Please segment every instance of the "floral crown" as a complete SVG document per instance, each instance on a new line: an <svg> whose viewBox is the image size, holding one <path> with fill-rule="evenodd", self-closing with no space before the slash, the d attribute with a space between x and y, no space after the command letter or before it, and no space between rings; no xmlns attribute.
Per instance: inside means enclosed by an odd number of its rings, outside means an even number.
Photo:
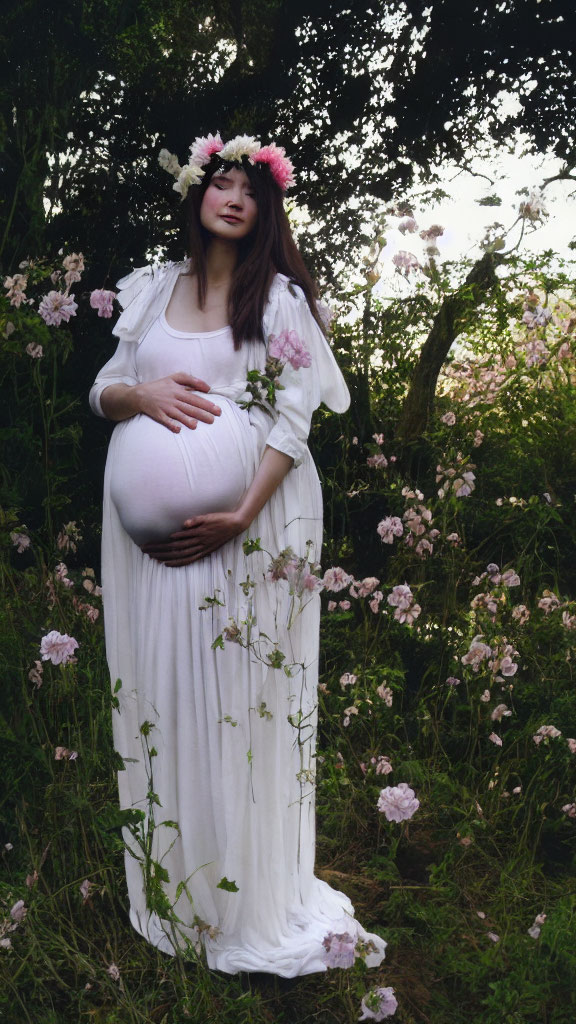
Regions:
<svg viewBox="0 0 576 1024"><path fill-rule="evenodd" d="M253 165L264 163L268 165L273 178L283 191L294 184L293 166L290 160L286 157L284 148L271 144L263 147L256 138L240 134L225 144L217 131L216 135L209 134L205 137L197 137L190 147L190 157L188 163L182 167L178 162L177 157L166 149L161 150L158 157L160 166L177 179L173 187L184 199L190 186L200 184L205 173L204 168L216 154L223 162L241 163L243 156Z"/></svg>

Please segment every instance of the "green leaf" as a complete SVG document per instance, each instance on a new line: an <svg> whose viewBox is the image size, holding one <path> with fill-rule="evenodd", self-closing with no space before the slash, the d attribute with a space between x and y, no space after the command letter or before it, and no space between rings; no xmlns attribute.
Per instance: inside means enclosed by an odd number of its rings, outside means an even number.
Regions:
<svg viewBox="0 0 576 1024"><path fill-rule="evenodd" d="M253 539L249 538L244 541L242 546L244 554L248 555L256 551L260 551L262 550L260 542L260 537Z"/></svg>
<svg viewBox="0 0 576 1024"><path fill-rule="evenodd" d="M239 891L238 887L234 881L230 881L224 876L217 885L217 888L224 890L228 892L237 892Z"/></svg>

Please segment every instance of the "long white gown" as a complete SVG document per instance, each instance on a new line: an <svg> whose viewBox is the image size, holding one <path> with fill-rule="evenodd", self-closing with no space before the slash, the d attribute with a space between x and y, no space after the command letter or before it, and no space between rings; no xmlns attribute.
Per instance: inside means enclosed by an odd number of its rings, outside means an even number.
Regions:
<svg viewBox="0 0 576 1024"><path fill-rule="evenodd" d="M362 943L369 967L381 963L386 943L357 924L349 898L314 877L314 797L319 615L319 595L302 588L302 574L281 581L267 578L271 560L288 548L312 564L319 560L322 536L322 508L319 481L306 444L312 412L323 401L337 412L346 410L349 398L342 376L300 290L278 274L271 288L263 324L267 340L294 329L312 357L311 367L284 367L273 410L241 409L249 369L264 369L266 345L248 342L235 352L229 329L194 336L170 328L164 314L178 276L188 265L170 263L160 268L142 268L120 282L123 312L114 330L120 339L117 351L98 376L91 392L91 407L101 415L100 396L106 385L121 382L132 384L182 371L207 380L223 414L213 423L175 434L141 414L116 426L111 439L105 477L102 572L107 655L112 681L121 680L114 720L115 745L126 766L119 774L120 806L145 811L140 843L125 829L127 881L132 925L149 941L171 955L188 946L204 947L208 966L227 972L262 971L289 977L327 969L322 942L327 935L348 932ZM242 535L207 558L186 567L167 568L142 553L138 544L173 532L190 515L233 507L253 478L266 444L294 457L294 466L246 534L264 549L245 555Z"/></svg>

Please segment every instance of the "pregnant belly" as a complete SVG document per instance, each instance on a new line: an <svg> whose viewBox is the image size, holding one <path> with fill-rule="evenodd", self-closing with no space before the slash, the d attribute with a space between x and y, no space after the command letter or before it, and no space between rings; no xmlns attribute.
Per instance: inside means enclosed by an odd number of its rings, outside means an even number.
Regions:
<svg viewBox="0 0 576 1024"><path fill-rule="evenodd" d="M195 431L183 426L177 435L145 415L138 415L116 426L113 443L110 482L111 498L125 530L138 545L154 540L163 540L182 527L185 520L193 516L211 512L233 510L246 490L246 469L236 435L239 430L250 428L238 409L221 401L222 415L211 424L199 423Z"/></svg>

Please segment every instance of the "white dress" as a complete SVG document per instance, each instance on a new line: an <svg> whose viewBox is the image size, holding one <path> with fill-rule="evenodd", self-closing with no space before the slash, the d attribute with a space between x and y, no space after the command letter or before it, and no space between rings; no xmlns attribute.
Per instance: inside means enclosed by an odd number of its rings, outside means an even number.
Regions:
<svg viewBox="0 0 576 1024"><path fill-rule="evenodd" d="M114 743L126 766L119 774L120 806L144 811L139 840L125 828L127 877L131 922L148 941L172 955L187 947L204 948L209 966L226 972L265 971L288 977L325 970L323 938L346 932L361 940L369 967L381 963L386 943L357 924L349 898L314 877L314 795L319 596L295 581L267 579L270 562L288 547L312 564L319 559L322 536L322 507L318 478L306 444L312 412L323 401L336 411L345 411L349 398L342 376L300 290L279 274L273 282L264 318L266 339L294 329L312 357L311 367L284 367L273 410L241 409L249 369L264 369L267 347L258 341L234 350L230 329L193 335L171 329L163 315L177 278L187 265L142 268L120 282L123 313L114 329L120 340L117 351L98 376L91 392L91 407L101 415L100 395L108 384L146 382L182 370L207 381L223 414L213 423L175 434L141 414L116 425L111 439L105 477L102 573L107 654L112 682L121 679L114 719ZM138 544L165 537L191 515L234 507L253 478L266 444L294 457L294 467L247 532L207 558L186 567L167 568L142 553ZM245 537L259 538L262 551L244 554Z"/></svg>

